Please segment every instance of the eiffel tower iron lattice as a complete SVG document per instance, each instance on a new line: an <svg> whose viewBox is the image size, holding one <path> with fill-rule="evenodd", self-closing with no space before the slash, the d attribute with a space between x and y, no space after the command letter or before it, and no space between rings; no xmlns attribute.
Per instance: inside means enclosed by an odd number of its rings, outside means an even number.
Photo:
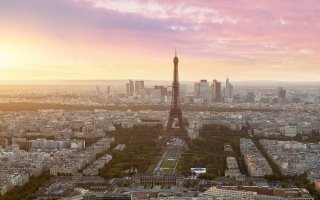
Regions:
<svg viewBox="0 0 320 200"><path fill-rule="evenodd" d="M172 96L171 107L166 127L164 131L161 139L160 144L162 146L173 138L177 138L182 140L183 141L187 144L189 144L190 140L190 139L183 120L182 111L180 107L180 86L178 72L178 67L179 59L178 59L176 51L175 52L175 56L173 60L174 66L174 71L172 87ZM176 120L177 118L178 126L179 127L173 127L175 118Z"/></svg>

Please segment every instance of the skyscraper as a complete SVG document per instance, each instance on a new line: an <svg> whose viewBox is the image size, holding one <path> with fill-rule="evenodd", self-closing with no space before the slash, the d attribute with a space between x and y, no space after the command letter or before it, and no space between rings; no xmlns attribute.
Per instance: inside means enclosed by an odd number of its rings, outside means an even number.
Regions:
<svg viewBox="0 0 320 200"><path fill-rule="evenodd" d="M134 81L129 79L129 90L130 94L133 94L134 92Z"/></svg>
<svg viewBox="0 0 320 200"><path fill-rule="evenodd" d="M209 82L206 80L200 80L200 82L196 82L194 85L194 96L200 98L201 98L202 103L209 103L207 102L211 101L211 93L212 93L210 89Z"/></svg>
<svg viewBox="0 0 320 200"><path fill-rule="evenodd" d="M129 96L133 94L134 92L134 81L130 79L129 79L127 83L126 84L126 95Z"/></svg>
<svg viewBox="0 0 320 200"><path fill-rule="evenodd" d="M135 83L135 91L137 94L141 94L141 92L144 88L144 81L142 80L136 80Z"/></svg>
<svg viewBox="0 0 320 200"><path fill-rule="evenodd" d="M222 98L221 89L221 82L217 81L218 80L213 80L212 87L211 85L212 91L212 101L215 102L221 102Z"/></svg>
<svg viewBox="0 0 320 200"><path fill-rule="evenodd" d="M229 82L229 78L226 79L226 84L224 97L227 98L233 98L233 85Z"/></svg>
<svg viewBox="0 0 320 200"><path fill-rule="evenodd" d="M164 102L167 95L168 94L167 87L160 85L155 85L154 88L154 96L156 99L160 99L161 102Z"/></svg>
<svg viewBox="0 0 320 200"><path fill-rule="evenodd" d="M167 91L167 87L160 85L155 85L154 88L154 90L158 90L156 89L160 90L162 96L166 96L168 92Z"/></svg>
<svg viewBox="0 0 320 200"><path fill-rule="evenodd" d="M200 95L200 84L201 83L198 82L194 83L194 95L195 97L199 97Z"/></svg>
<svg viewBox="0 0 320 200"><path fill-rule="evenodd" d="M200 80L200 96L202 99L204 104L205 103L209 103L207 102L211 101L211 93L209 83L207 80Z"/></svg>

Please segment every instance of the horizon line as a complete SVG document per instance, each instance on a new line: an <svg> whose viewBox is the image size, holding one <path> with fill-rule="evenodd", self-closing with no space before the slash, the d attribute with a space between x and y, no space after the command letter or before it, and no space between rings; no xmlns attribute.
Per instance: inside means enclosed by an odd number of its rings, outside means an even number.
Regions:
<svg viewBox="0 0 320 200"><path fill-rule="evenodd" d="M16 80L11 80L13 79L5 80L0 80L0 84L2 82L51 82L58 81L56 82L63 81L71 81L69 82L76 81L118 81L139 80L155 82L172 82L172 80L163 80L143 79L139 79L130 78L126 79L49 79L45 80L39 79L28 80L30 79ZM319 81L301 81L283 80L262 80L264 79L258 80L260 79L254 80L236 80L238 79L232 80L231 78L231 82L273 82L292 83L320 83L320 79ZM180 82L197 82L201 80L206 80L209 82L213 80L221 80L225 81L225 79L207 79L203 78L205 79L193 80L180 80Z"/></svg>

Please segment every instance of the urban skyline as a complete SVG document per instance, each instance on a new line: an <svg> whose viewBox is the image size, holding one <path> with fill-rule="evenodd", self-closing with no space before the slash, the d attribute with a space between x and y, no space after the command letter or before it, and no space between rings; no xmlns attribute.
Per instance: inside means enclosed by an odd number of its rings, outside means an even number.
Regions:
<svg viewBox="0 0 320 200"><path fill-rule="evenodd" d="M221 80L228 76L236 80L320 81L317 75L320 71L319 64L319 14L320 6L316 0L298 1L249 1L239 0L235 3L216 1L144 1L140 0L128 1L124 0L116 1L88 0L66 1L33 0L28 2L16 0L8 1L0 1L0 26L5 27L0 34L0 80L34 80L125 79L130 78L141 79L168 80L167 75L171 70L168 60L171 56L173 49L177 48L180 56L183 60L182 65L181 80L194 80L215 78Z"/></svg>
<svg viewBox="0 0 320 200"><path fill-rule="evenodd" d="M320 27L320 4L315 0L223 0L36 0L0 0L0 67L0 200L46 200L53 199L76 200L227 200L244 200L287 200L291 199L320 200L320 67L320 42L318 34Z"/></svg>
<svg viewBox="0 0 320 200"><path fill-rule="evenodd" d="M123 85L97 85L80 91L78 87L65 90L64 85L57 90L49 86L41 90L35 89L22 92L10 90L10 86L5 86L0 99L0 150L1 168L0 199L36 199L61 198L85 200L90 199L118 199L131 200L148 199L152 200L167 199L195 199L202 200L225 199L279 199L302 198L308 200L318 200L320 187L319 153L320 147L319 101L319 86L306 89L293 87L257 88L245 87L234 91L234 85L227 76L224 89L218 80L209 81L202 79L195 83L191 94L186 84L180 84L178 73L179 58L175 53L172 86L158 85L151 87L145 87L144 80L129 80ZM280 146L279 152L274 150L275 146Z"/></svg>

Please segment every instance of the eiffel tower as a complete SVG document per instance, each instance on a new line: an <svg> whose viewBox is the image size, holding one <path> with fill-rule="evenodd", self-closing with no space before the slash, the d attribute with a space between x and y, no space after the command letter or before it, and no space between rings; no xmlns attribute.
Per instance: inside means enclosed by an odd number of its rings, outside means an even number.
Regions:
<svg viewBox="0 0 320 200"><path fill-rule="evenodd" d="M190 140L186 129L184 123L182 115L182 112L180 108L180 97L179 99L180 92L179 94L180 87L178 75L178 67L179 59L178 59L176 51L175 52L175 56L173 60L174 66L174 73L172 87L172 96L171 107L168 120L167 125L164 131L161 139L160 144L162 146L173 138L177 138L182 140L183 141L187 144L189 144ZM176 118L179 126L177 128L173 127L174 121Z"/></svg>

